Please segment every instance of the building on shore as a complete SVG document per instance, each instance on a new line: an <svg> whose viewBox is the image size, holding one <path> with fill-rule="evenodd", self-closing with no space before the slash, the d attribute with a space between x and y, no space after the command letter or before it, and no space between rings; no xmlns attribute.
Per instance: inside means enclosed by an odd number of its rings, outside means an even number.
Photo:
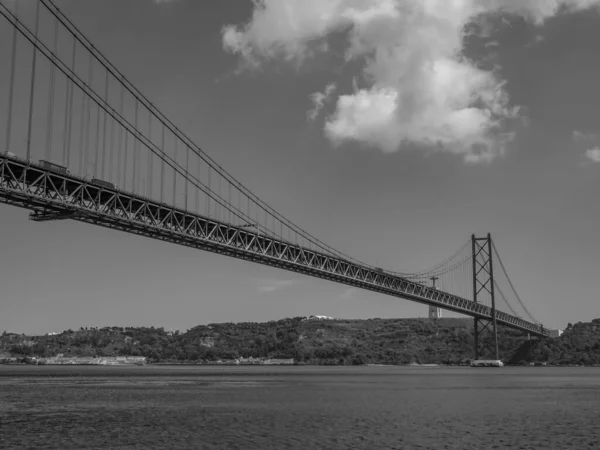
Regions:
<svg viewBox="0 0 600 450"><path fill-rule="evenodd" d="M549 337L556 338L560 337L563 333L563 330L559 329L554 330L550 329L548 330L549 336Z"/></svg>
<svg viewBox="0 0 600 450"><path fill-rule="evenodd" d="M438 307L433 306L429 306L429 319L433 320L442 318L442 309Z"/></svg>
<svg viewBox="0 0 600 450"><path fill-rule="evenodd" d="M442 309L438 307L429 305L429 319L432 320L438 319L442 318ZM433 276L430 278L432 282L432 287L433 289L437 289L436 285L436 281L439 277Z"/></svg>

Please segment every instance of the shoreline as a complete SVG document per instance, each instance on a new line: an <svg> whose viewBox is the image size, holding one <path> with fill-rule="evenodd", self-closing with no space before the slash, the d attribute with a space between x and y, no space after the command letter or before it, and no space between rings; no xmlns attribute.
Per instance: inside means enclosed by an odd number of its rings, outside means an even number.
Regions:
<svg viewBox="0 0 600 450"><path fill-rule="evenodd" d="M432 368L447 368L454 367L461 368L468 367L481 368L485 366L472 366L469 364L418 364L414 363L410 364L365 364L355 365L333 364L309 364L305 363L301 364L287 363L218 363L214 362L204 363L180 362L151 362L139 363L117 362L106 363L98 362L58 362L50 363L20 362L12 361L10 362L0 362L0 367L5 366L50 366L54 367L63 366L73 366L80 367L84 366L103 367L202 367L271 367L273 366L298 367L399 367ZM536 367L591 368L600 368L600 365L566 365L552 364L532 363L530 364L506 364L502 367Z"/></svg>

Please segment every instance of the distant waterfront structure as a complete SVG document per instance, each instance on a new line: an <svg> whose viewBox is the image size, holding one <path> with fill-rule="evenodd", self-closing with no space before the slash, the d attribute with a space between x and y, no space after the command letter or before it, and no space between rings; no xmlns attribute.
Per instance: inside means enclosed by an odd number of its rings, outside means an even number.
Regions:
<svg viewBox="0 0 600 450"><path fill-rule="evenodd" d="M552 330L551 329L547 331L549 332L549 337L556 338L560 337L563 333L563 330L560 329Z"/></svg>
<svg viewBox="0 0 600 450"><path fill-rule="evenodd" d="M442 309L438 307L434 306L429 306L429 319L432 320L438 319L442 318ZM439 277L433 276L430 279L432 280L433 286L432 284L433 289L437 289L435 283L438 278Z"/></svg>
<svg viewBox="0 0 600 450"><path fill-rule="evenodd" d="M321 315L310 315L307 320L335 320L333 317Z"/></svg>
<svg viewBox="0 0 600 450"><path fill-rule="evenodd" d="M429 307L429 318L432 320L438 319L442 318L442 309L438 307L430 306Z"/></svg>

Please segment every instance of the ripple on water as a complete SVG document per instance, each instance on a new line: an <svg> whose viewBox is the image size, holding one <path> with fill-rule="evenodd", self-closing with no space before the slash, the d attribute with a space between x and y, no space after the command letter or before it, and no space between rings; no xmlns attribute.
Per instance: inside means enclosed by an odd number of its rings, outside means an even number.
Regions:
<svg viewBox="0 0 600 450"><path fill-rule="evenodd" d="M209 369L155 370L121 372L81 371L77 376L54 370L11 374L2 369L0 375L0 448L138 448L269 449L344 448L367 449L391 448L454 449L569 449L600 448L600 369L506 368L484 372L480 370L441 368L435 370L394 368L310 368Z"/></svg>

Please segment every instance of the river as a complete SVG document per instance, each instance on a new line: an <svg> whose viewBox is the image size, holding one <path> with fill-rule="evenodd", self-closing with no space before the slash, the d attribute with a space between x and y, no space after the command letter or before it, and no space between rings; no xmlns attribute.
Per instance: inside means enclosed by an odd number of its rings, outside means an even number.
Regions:
<svg viewBox="0 0 600 450"><path fill-rule="evenodd" d="M516 367L490 368L443 367L153 366L136 367L62 366L0 366L0 448L99 449L120 448L158 449L171 448L200 449L515 449L600 449L600 368Z"/></svg>

